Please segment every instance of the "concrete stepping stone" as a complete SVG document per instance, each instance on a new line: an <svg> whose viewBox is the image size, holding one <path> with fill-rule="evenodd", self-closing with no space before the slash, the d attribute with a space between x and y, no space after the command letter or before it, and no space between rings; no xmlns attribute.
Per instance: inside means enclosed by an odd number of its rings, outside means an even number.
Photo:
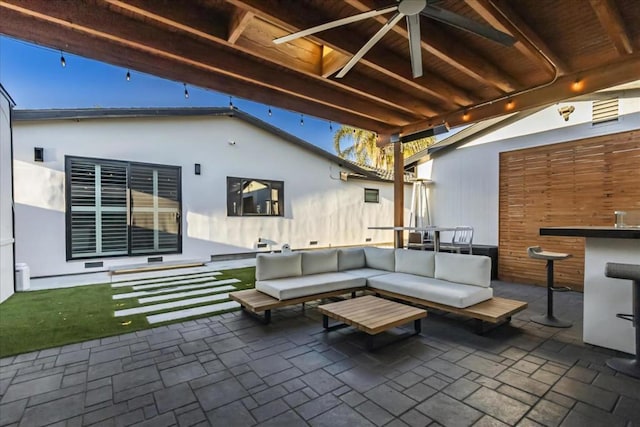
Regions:
<svg viewBox="0 0 640 427"><path fill-rule="evenodd" d="M114 300L143 297L167 293L188 290L222 286L229 283L237 283L235 282L227 282L232 279L227 279L225 280L208 282L189 285L182 285L155 290L139 291L117 294L113 295L112 298Z"/></svg>
<svg viewBox="0 0 640 427"><path fill-rule="evenodd" d="M190 317L205 314L213 314L222 311L240 307L240 304L234 301L229 301L221 303L197 307L153 315L146 316L148 323L152 324Z"/></svg>
<svg viewBox="0 0 640 427"><path fill-rule="evenodd" d="M189 279L185 280L182 280L169 283L157 283L145 285L134 286L131 288L135 291L151 289L160 288L165 288L176 285L187 284L191 284L195 280L199 279ZM216 283L221 284L226 284L237 283L241 281L233 278L232 279L228 279L217 281L216 279ZM207 280L204 277L203 280Z"/></svg>
<svg viewBox="0 0 640 427"><path fill-rule="evenodd" d="M216 266L199 266L201 267L186 268L163 270L157 270L142 272L122 274L114 275L110 276L112 283L127 281L147 279L154 279L184 275L215 272L222 270Z"/></svg>
<svg viewBox="0 0 640 427"><path fill-rule="evenodd" d="M154 302L163 301L174 299L184 298L218 292L229 291L233 291L237 289L233 286L229 285L224 285L226 286L221 286L202 289L190 291L167 294L143 298L138 299L139 304L145 304Z"/></svg>
<svg viewBox="0 0 640 427"><path fill-rule="evenodd" d="M182 307L221 300L228 299L228 293L222 293L224 294L219 294L196 298L194 298L172 302L139 307L115 311L113 316L118 317L160 311L168 310L173 308Z"/></svg>
<svg viewBox="0 0 640 427"><path fill-rule="evenodd" d="M209 271L211 272L206 272L190 274L172 276L162 277L156 277L138 280L128 281L121 281L116 283L112 283L111 287L116 288L155 283L168 282L172 282L178 280L205 277L212 277L221 275L222 273L218 271Z"/></svg>

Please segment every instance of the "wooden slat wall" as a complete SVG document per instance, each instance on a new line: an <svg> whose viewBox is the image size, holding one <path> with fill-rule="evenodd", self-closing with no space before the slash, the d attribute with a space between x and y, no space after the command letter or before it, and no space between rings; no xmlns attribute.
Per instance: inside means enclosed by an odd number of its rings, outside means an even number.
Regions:
<svg viewBox="0 0 640 427"><path fill-rule="evenodd" d="M582 291L584 276L584 238L539 236L539 229L544 226L614 225L614 210L640 210L640 130L501 153L500 158L499 235L499 276L501 280L546 285L545 261L529 259L526 252L528 246L538 245L548 250L574 254L573 258L554 263L555 282L560 285L566 285Z"/></svg>

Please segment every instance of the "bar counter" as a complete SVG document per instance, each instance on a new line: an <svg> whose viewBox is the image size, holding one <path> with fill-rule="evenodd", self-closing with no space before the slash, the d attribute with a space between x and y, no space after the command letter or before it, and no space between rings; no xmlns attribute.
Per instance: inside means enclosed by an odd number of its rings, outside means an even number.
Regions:
<svg viewBox="0 0 640 427"><path fill-rule="evenodd" d="M606 262L612 262L634 264L640 264L640 227L574 226L576 227L540 227L540 236L585 237L585 258L584 275L583 342L629 353L635 353L635 337L632 322L616 318L616 313L632 313L632 284L630 280L625 280L608 278L604 275Z"/></svg>

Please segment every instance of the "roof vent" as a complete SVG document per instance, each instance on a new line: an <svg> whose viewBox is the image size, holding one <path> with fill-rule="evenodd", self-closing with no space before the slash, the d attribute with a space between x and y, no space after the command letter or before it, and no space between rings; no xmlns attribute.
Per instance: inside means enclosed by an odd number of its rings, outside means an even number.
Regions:
<svg viewBox="0 0 640 427"><path fill-rule="evenodd" d="M607 122L617 121L619 116L618 105L618 97L609 99L601 100L597 100L593 101L592 112L592 124L594 125Z"/></svg>

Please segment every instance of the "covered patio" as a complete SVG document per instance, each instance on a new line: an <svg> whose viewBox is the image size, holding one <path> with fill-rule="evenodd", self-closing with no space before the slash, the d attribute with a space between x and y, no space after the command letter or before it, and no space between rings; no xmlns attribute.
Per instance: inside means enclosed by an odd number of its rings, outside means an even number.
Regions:
<svg viewBox="0 0 640 427"><path fill-rule="evenodd" d="M488 426L510 425L533 426L630 426L639 419L640 381L614 373L604 362L615 352L582 344L582 295L562 294L559 301L567 309L564 315L575 323L572 329L551 329L528 321L531 315L545 308L544 288L494 281L495 294L529 301L529 308L506 325L484 336L476 335L465 319L432 311L423 322L423 335L373 352L365 351L365 335L350 328L328 333L322 329L320 316L312 304L301 312L300 306L276 311L272 325L264 326L238 312L1 359L3 394L0 413L1 425L187 425L351 426L391 425L396 426Z"/></svg>

